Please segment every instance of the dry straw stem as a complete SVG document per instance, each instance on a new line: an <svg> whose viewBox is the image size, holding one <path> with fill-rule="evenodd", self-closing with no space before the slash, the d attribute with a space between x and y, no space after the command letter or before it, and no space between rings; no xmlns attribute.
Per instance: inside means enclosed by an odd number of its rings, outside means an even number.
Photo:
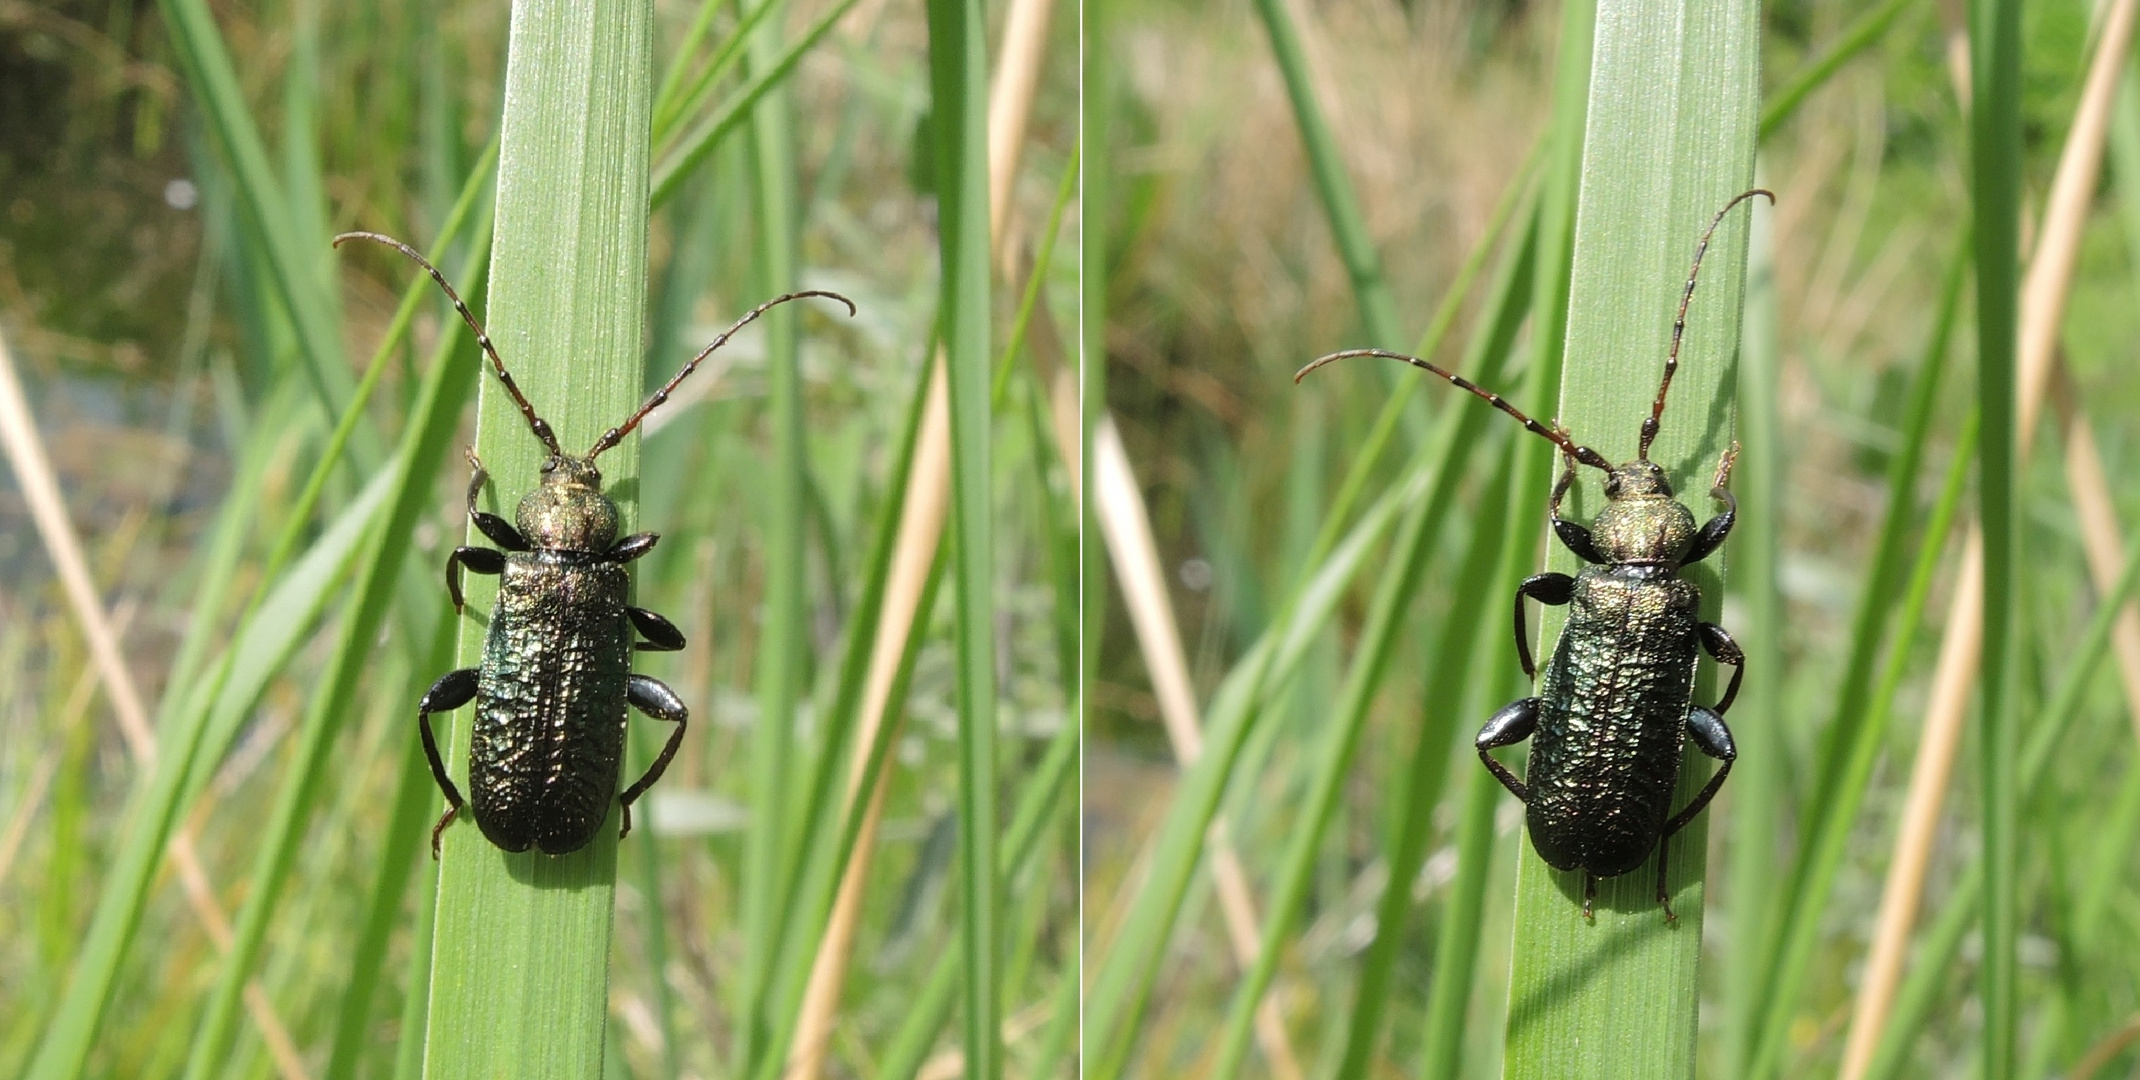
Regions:
<svg viewBox="0 0 2140 1080"><path fill-rule="evenodd" d="M46 550L59 575L70 606L89 645L97 677L104 683L132 759L145 774L153 769L158 750L143 699L121 652L120 636L102 606L80 542L68 518L55 473L42 443L4 338L0 340L0 442L15 473ZM182 824L169 841L169 853L190 906L217 949L227 951L232 941L231 922L215 898L214 888L199 858L191 823ZM295 1045L257 979L246 983L245 1001L285 1080L302 1080L307 1075ZM35 803L24 802L25 818Z"/></svg>
<svg viewBox="0 0 2140 1080"><path fill-rule="evenodd" d="M1983 629L1983 539L1980 525L1970 531L1910 787L1839 1075L1844 1080L1858 1080L1870 1065L1898 987L1904 956L1922 895L1924 877L1980 653ZM2134 26L2136 0L2115 0L2103 24L2103 30L2054 180L2035 252L2021 289L2016 453L2025 464L2055 364L2057 342L2087 214L2099 177L2113 97L2125 63ZM2068 421L2067 464L2070 486L2084 527L2091 570L2099 587L2108 587L2122 563L2112 502L2087 425ZM2140 615L2130 608L2117 625L2114 640L2123 684L2136 730L2140 730Z"/></svg>
<svg viewBox="0 0 2140 1080"><path fill-rule="evenodd" d="M875 747L890 705L889 699L939 545L950 499L950 417L944 353L940 345L931 362L923 416L916 442L881 615L874 637L854 747ZM849 963L888 782L882 777L873 789L812 965L784 1075L789 1080L813 1080L821 1074ZM1005 220L1038 82L1053 0L1014 0L1005 28L1000 63L991 89L988 121L990 220L994 260L1001 266L1008 261ZM846 802L851 805L871 762L858 752L850 764Z"/></svg>
<svg viewBox="0 0 2140 1080"><path fill-rule="evenodd" d="M1133 624L1171 746L1180 768L1187 771L1202 754L1200 711L1140 487L1111 415L1102 414L1094 438L1095 508L1129 616ZM1253 966L1261 948L1262 934L1244 869L1229 840L1224 816L1214 819L1207 838L1211 873L1235 958L1244 970ZM1295 1080L1303 1074L1287 1037L1276 996L1265 994L1256 1013L1257 1035L1274 1077Z"/></svg>

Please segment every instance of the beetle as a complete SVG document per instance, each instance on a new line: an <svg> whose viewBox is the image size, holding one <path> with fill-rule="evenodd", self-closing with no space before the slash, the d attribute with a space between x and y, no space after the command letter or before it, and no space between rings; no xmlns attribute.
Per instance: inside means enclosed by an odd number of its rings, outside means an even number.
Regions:
<svg viewBox="0 0 2140 1080"><path fill-rule="evenodd" d="M446 558L447 587L456 612L464 611L463 572L501 577L478 667L450 671L435 681L418 704L421 739L431 769L448 805L431 832L432 854L438 858L442 833L468 804L484 837L504 851L564 855L587 845L605 819L613 796L621 803L622 835L630 833L632 803L660 778L685 737L689 710L663 682L630 671L633 650L674 651L685 648L685 638L666 617L629 603L630 579L625 566L654 548L658 534L637 533L618 538L619 510L602 489L596 457L619 444L707 358L746 325L777 305L812 296L839 300L853 316L855 304L838 293L808 289L770 299L734 322L622 423L607 430L584 455L569 455L517 386L486 332L442 274L413 247L380 233L350 232L333 241L364 240L392 247L420 265L437 283L475 335L499 381L547 451L539 485L519 502L513 524L479 509L477 501L489 475L471 447L466 509L477 530L498 547L459 546ZM676 726L645 774L617 796L627 704ZM443 763L430 717L476 702L469 775L471 799L466 803Z"/></svg>
<svg viewBox="0 0 2140 1080"><path fill-rule="evenodd" d="M1551 571L1528 576L1517 588L1514 604L1515 645L1526 679L1538 679L1528 640L1524 599L1571 607L1536 694L1503 707L1484 724L1474 743L1485 768L1524 804L1533 848L1555 870L1585 872L1583 917L1591 919L1598 880L1634 871L1657 849L1657 898L1669 921L1676 921L1666 884L1670 839L1704 809L1726 780L1737 754L1724 717L1740 688L1745 654L1727 631L1700 618L1700 589L1678 572L1718 550L1736 521L1737 503L1726 486L1740 447L1734 442L1719 460L1709 495L1724 509L1699 527L1648 452L1658 433L1703 255L1716 228L1733 208L1756 195L1775 201L1772 192L1755 188L1731 198L1702 234L1681 296L1664 371L1650 414L1642 421L1636 458L1616 467L1561 427L1540 424L1491 391L1417 357L1376 349L1347 350L1319 358L1298 371L1295 381L1327 363L1359 355L1403 360L1487 401L1560 449L1565 465L1548 499L1552 531L1584 564L1575 576ZM1560 516L1579 463L1604 472L1605 505L1588 527ZM1684 809L1671 813L1685 741L1721 765ZM1713 707L1691 701L1698 649L1734 670L1724 694ZM1518 779L1489 752L1530 738L1527 779Z"/></svg>

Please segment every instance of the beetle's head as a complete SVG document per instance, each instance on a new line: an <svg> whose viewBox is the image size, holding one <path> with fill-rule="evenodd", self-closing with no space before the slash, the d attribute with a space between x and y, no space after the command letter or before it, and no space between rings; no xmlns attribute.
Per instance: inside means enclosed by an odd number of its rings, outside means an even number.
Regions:
<svg viewBox="0 0 2140 1080"><path fill-rule="evenodd" d="M558 454L550 456L541 467L541 484L522 499L517 508L516 521L521 534L538 548L578 552L604 552L614 541L619 524L617 507L601 490L602 479L599 470L587 460Z"/></svg>
<svg viewBox="0 0 2140 1080"><path fill-rule="evenodd" d="M1591 526L1593 543L1600 555L1614 564L1663 564L1676 567L1693 541L1696 526L1691 512L1677 501L1663 469L1651 461L1639 459L1612 469L1604 485L1608 501Z"/></svg>

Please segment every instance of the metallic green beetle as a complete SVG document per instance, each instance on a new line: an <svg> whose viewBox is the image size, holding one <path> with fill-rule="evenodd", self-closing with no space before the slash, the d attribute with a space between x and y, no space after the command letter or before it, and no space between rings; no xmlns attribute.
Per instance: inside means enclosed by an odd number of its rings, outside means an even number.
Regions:
<svg viewBox="0 0 2140 1080"><path fill-rule="evenodd" d="M1692 513L1676 500L1663 468L1647 459L1661 420L1702 258L1716 227L1734 206L1766 190L1755 189L1736 196L1717 213L1700 240L1680 302L1666 365L1651 413L1642 423L1637 458L1615 468L1597 451L1576 443L1565 429L1541 425L1495 394L1417 357L1379 350L1350 350L1318 358L1294 377L1347 356L1377 356L1404 360L1478 396L1560 447L1566 464L1550 496L1549 514L1555 534L1586 564L1575 577L1553 571L1532 575L1518 586L1514 611L1516 647L1526 678L1536 678L1525 622L1524 597L1571 608L1537 693L1495 712L1475 739L1481 761L1527 808L1527 825L1537 853L1554 869L1585 871L1584 916L1591 917L1597 879L1629 873L1658 849L1657 899L1673 920L1666 883L1669 840L1708 804L1729 773L1737 752L1724 718L1743 677L1744 654L1724 628L1699 619L1699 588L1677 572L1717 550L1734 524L1737 502L1725 487L1739 447L1730 447L1718 464L1710 495L1726 508L1697 529ZM1607 503L1588 528L1559 516L1579 463L1604 471ZM1676 814L1670 808L1685 740L1722 764L1699 793ZM1727 690L1713 708L1691 704L1697 649L1734 668ZM1488 752L1530 738L1527 780L1520 780Z"/></svg>
<svg viewBox="0 0 2140 1080"><path fill-rule="evenodd" d="M683 635L664 616L629 604L627 564L651 551L659 537L651 532L617 538L620 512L604 492L595 459L630 433L707 357L743 327L776 305L806 297L838 299L853 315L855 304L836 293L812 290L786 294L758 306L717 337L623 423L609 430L581 457L567 454L518 388L485 331L440 272L412 247L380 234L353 231L334 240L362 239L393 247L422 266L445 292L476 337L500 381L548 452L539 486L520 500L514 525L476 508L487 473L471 449L467 510L478 530L500 548L459 546L447 558L447 586L457 612L463 607L462 572L502 575L479 667L452 671L437 679L419 703L419 728L429 764L449 805L432 830L432 852L438 856L441 835L465 804L440 755L429 716L476 701L469 778L475 822L499 849L562 855L586 846L604 821L619 781L627 704L677 726L646 773L621 793L622 833L630 832L632 803L659 779L682 742L689 711L663 682L630 672L633 650L677 651L685 647Z"/></svg>

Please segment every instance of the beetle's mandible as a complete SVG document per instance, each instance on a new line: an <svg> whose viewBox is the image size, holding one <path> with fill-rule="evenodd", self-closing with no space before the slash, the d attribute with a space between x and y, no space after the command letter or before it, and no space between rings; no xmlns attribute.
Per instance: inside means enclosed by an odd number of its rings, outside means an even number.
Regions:
<svg viewBox="0 0 2140 1080"><path fill-rule="evenodd" d="M1419 358L1380 350L1349 350L1318 358L1294 377L1348 356L1378 356L1406 361L1478 396L1559 447L1566 464L1549 497L1549 519L1560 541L1586 564L1577 575L1536 573L1519 584L1514 607L1515 641L1525 677L1537 679L1526 632L1524 597L1571 609L1534 696L1512 703L1490 717L1475 744L1484 766L1526 806L1528 831L1539 855L1554 869L1585 871L1584 917L1591 917L1598 879L1632 872L1657 849L1657 899L1674 921L1666 881L1670 839L1708 804L1729 774L1737 752L1723 716L1736 696L1744 670L1744 653L1724 628L1700 619L1700 590L1678 572L1720 547L1735 521L1736 503L1726 485L1739 448L1733 443L1718 463L1710 493L1725 509L1699 527L1648 453L1659 429L1701 263L1714 231L1731 209L1766 190L1754 189L1735 196L1715 215L1700 240L1680 300L1664 371L1650 414L1641 424L1637 457L1617 467L1559 426L1542 425L1491 392ZM1605 472L1606 504L1588 527L1559 516L1579 463ZM1695 797L1675 814L1670 809L1685 740L1721 765ZM1726 690L1714 707L1690 701L1698 649L1734 669ZM1531 739L1527 777L1519 780L1488 751Z"/></svg>
<svg viewBox="0 0 2140 1080"><path fill-rule="evenodd" d="M807 290L780 296L751 310L708 345L624 422L604 433L584 455L570 456L521 392L484 329L440 272L413 247L381 234L352 231L333 241L365 240L395 248L429 272L473 332L500 382L547 451L539 485L519 502L514 524L478 509L477 499L488 475L471 448L466 507L473 524L497 547L459 546L447 557L447 588L457 611L463 607L462 572L501 576L478 667L451 671L435 681L419 703L419 729L429 764L449 806L432 829L432 853L437 858L442 834L465 803L444 765L430 721L430 716L476 702L469 773L473 814L483 835L502 850L564 855L590 843L615 797L621 802L622 835L631 829L631 804L659 779L683 740L688 713L681 699L662 682L630 671L633 650L677 651L685 639L668 619L629 603L630 580L624 566L654 548L656 533L638 533L618 538L619 510L603 490L595 459L627 436L708 356L740 329L776 305L811 296L839 300L854 314L853 302L834 292ZM676 726L647 772L617 796L627 704Z"/></svg>

